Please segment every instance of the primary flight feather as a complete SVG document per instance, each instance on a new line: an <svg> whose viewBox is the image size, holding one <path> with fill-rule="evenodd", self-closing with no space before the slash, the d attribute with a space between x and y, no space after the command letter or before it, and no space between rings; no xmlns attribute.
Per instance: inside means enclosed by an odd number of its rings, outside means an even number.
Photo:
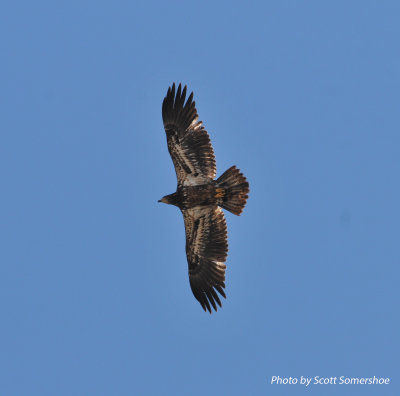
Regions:
<svg viewBox="0 0 400 396"><path fill-rule="evenodd" d="M192 292L205 311L213 312L211 307L217 310L217 304L221 306L219 295L225 298L225 273L228 248L226 223L223 208L237 215L241 213L245 206L249 191L249 184L241 172L234 165L214 181L216 174L216 163L214 153L209 136L198 116L192 92L186 101L186 86L182 89L180 83L176 91L175 83L169 88L162 105L162 116L167 139L167 144L175 169L178 183L176 192L163 197L159 202L175 205L180 208L184 217L186 240L186 252L189 269L189 279Z"/></svg>

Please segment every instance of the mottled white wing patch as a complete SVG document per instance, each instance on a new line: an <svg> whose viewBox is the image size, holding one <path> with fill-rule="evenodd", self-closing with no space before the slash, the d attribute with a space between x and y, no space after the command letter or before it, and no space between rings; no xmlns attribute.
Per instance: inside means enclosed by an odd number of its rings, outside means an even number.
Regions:
<svg viewBox="0 0 400 396"><path fill-rule="evenodd" d="M198 120L198 116L192 92L185 104L186 90L186 85L182 91L180 84L175 95L175 83L171 88L169 88L166 96L163 102L162 111L163 120L167 138L168 149L174 164L178 181L178 185L186 186L204 184L215 178L216 174L216 168L215 157L208 133L204 128L202 122Z"/></svg>
<svg viewBox="0 0 400 396"><path fill-rule="evenodd" d="M186 251L189 269L189 278L192 291L195 297L200 303L204 310L208 310L211 314L211 306L217 311L217 304L221 307L221 302L217 292L224 297L225 278L226 260L228 250L226 222L222 210L216 206L198 207L182 211L184 216L186 236Z"/></svg>

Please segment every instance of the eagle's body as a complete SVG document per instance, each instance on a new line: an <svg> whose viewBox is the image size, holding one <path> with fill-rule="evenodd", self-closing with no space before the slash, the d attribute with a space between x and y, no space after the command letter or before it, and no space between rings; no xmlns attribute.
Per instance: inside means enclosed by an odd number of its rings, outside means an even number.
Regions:
<svg viewBox="0 0 400 396"><path fill-rule="evenodd" d="M174 205L180 208L181 210L194 208L198 206L220 205L223 201L224 189L218 188L216 183L213 180L212 183L202 185L194 186L180 186L176 192L165 197L162 202Z"/></svg>
<svg viewBox="0 0 400 396"><path fill-rule="evenodd" d="M175 167L178 181L177 191L162 198L159 202L175 205L180 208L184 216L186 239L186 252L188 261L190 285L194 295L204 309L211 313L211 306L217 311L216 303L222 306L217 292L224 297L226 260L228 250L226 222L221 207L226 209L237 215L241 213L246 203L249 186L246 179L235 166L231 167L215 181L216 167L214 153L207 133L198 117L192 92L185 104L186 86L181 90L180 84L175 95L175 84L173 84L163 102L162 111L164 126L166 132L168 148Z"/></svg>

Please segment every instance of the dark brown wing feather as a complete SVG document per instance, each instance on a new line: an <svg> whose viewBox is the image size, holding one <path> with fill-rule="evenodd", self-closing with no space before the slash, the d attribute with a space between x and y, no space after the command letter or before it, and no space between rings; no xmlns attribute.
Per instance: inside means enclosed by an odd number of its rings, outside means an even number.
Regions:
<svg viewBox="0 0 400 396"><path fill-rule="evenodd" d="M189 278L192 291L195 297L200 303L205 311L208 310L211 314L211 306L217 311L217 304L221 307L221 302L217 292L225 298L224 287L225 289L225 273L226 265L223 263L226 261L228 249L226 220L222 211L218 206L211 206L207 207L197 207L183 211L186 235L186 251L189 268Z"/></svg>
<svg viewBox="0 0 400 396"><path fill-rule="evenodd" d="M168 149L174 164L178 181L178 185L197 185L206 183L215 178L216 172L216 164L213 150L208 133L204 128L201 121L198 121L198 116L192 92L185 104L186 90L186 85L182 92L180 83L175 94L175 82L168 90L162 106L162 116L167 138Z"/></svg>

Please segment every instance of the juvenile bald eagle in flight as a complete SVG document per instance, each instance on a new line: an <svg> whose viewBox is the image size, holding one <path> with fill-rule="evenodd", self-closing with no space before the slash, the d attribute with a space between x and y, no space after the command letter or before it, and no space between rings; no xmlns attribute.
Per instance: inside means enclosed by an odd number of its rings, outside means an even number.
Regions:
<svg viewBox="0 0 400 396"><path fill-rule="evenodd" d="M159 202L174 205L180 208L184 218L186 238L186 252L189 269L189 279L192 292L205 311L212 312L211 305L217 312L217 304L221 307L221 302L217 292L225 298L225 273L228 248L226 221L221 207L239 216L242 211L248 198L249 184L241 172L234 165L214 181L216 174L216 163L213 150L209 136L198 116L192 92L185 103L186 93L186 85L182 91L180 83L176 92L175 83L169 88L162 105L162 112L163 122L167 138L168 149L174 165L177 177L177 192L164 196Z"/></svg>

